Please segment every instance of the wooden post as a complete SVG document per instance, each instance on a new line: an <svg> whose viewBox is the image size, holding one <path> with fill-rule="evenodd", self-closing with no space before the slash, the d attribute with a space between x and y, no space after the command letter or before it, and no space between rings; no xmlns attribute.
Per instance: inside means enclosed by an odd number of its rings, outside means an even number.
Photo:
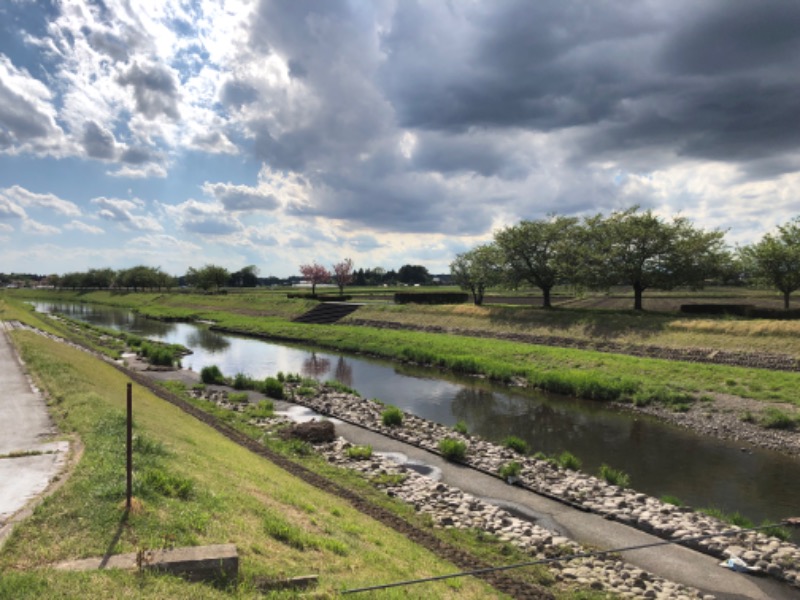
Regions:
<svg viewBox="0 0 800 600"><path fill-rule="evenodd" d="M127 486L126 489L126 511L130 511L131 507L132 493L132 383L127 383L127 418L126 461Z"/></svg>

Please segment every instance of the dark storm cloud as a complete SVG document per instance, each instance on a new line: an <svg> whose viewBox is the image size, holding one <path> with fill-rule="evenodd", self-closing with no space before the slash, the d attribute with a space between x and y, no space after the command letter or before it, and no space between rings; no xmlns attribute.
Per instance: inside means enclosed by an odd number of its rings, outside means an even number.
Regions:
<svg viewBox="0 0 800 600"><path fill-rule="evenodd" d="M586 127L588 146L575 152L582 161L596 152L611 154L637 148L666 148L674 155L743 162L800 148L800 128L792 127L800 82L800 5L793 2L746 2L742 1L679 3L659 12L657 4L635 6L627 2L568 2L560 1L497 3L495 11L469 14L461 57L449 56L442 28L453 25L431 19L414 3L401 3L383 44L389 58L382 69L382 80L403 126L459 133L473 127L526 129L547 132L578 126Z"/></svg>
<svg viewBox="0 0 800 600"><path fill-rule="evenodd" d="M159 64L142 64L136 63L118 77L119 84L132 87L137 109L142 114L149 119L155 119L162 114L176 121L179 117L177 105L178 91L175 79L171 71Z"/></svg>
<svg viewBox="0 0 800 600"><path fill-rule="evenodd" d="M87 121L84 126L83 136L81 142L88 156L101 159L112 159L115 155L116 151L115 138L111 132L101 127L95 121Z"/></svg>
<svg viewBox="0 0 800 600"><path fill-rule="evenodd" d="M418 136L412 155L412 166L421 170L451 174L461 172L476 173L486 177L496 176L505 179L515 179L524 177L530 169L517 154L511 144L503 144L502 141L489 136L466 136L441 135L427 132Z"/></svg>

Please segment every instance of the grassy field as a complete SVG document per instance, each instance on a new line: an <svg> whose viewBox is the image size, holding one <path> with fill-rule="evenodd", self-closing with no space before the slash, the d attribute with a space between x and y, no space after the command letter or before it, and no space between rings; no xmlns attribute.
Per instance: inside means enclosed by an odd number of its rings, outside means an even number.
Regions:
<svg viewBox="0 0 800 600"><path fill-rule="evenodd" d="M346 503L301 482L265 460L261 460L137 385L134 389L135 415L135 491L137 509L124 521L124 404L126 379L123 374L80 351L21 330L12 335L35 378L51 399L51 411L62 432L76 434L84 441L85 453L68 482L36 509L33 516L15 530L0 555L0 598L78 597L83 598L183 598L260 597L258 582L311 573L320 574L320 587L311 597L329 597L344 588L457 571L404 537L357 512ZM230 589L187 583L172 577L113 572L67 573L50 570L47 565L68 559L175 546L235 542L241 554L242 582ZM479 582L464 579L430 585L425 592L436 598L497 598L496 593ZM399 590L380 597L415 597ZM293 597L287 593L273 593L271 597Z"/></svg>

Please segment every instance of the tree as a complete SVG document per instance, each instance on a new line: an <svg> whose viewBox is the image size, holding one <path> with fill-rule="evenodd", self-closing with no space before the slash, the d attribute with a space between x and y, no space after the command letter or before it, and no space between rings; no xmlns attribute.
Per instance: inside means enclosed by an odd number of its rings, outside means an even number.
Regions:
<svg viewBox="0 0 800 600"><path fill-rule="evenodd" d="M419 265L403 265L399 270L397 274L397 281L410 285L420 284L424 284L429 282L431 278L429 273L426 267Z"/></svg>
<svg viewBox="0 0 800 600"><path fill-rule="evenodd" d="M482 305L486 288L499 284L502 279L502 265L503 257L502 252L496 244L484 244L464 253L458 254L455 259L450 265L450 270L454 281L464 290L470 291L473 296L473 301L476 306Z"/></svg>
<svg viewBox="0 0 800 600"><path fill-rule="evenodd" d="M256 287L258 282L258 277L259 269L254 265L249 265L236 272L231 274L229 284L233 287Z"/></svg>
<svg viewBox="0 0 800 600"><path fill-rule="evenodd" d="M351 258L347 258L342 261L333 265L332 264L333 274L333 278L339 288L340 295L344 295L344 287L352 282L354 277L353 272L353 262Z"/></svg>
<svg viewBox="0 0 800 600"><path fill-rule="evenodd" d="M317 284L326 283L331 280L331 274L325 267L314 262L313 264L300 265L300 272L304 279L312 284L312 295L315 295L315 289Z"/></svg>
<svg viewBox="0 0 800 600"><path fill-rule="evenodd" d="M583 255L581 277L591 287L605 287L624 284L631 285L634 291L634 310L642 310L643 291L650 288L669 289L683 285L701 288L706 278L716 275L726 255L723 242L724 232L716 230L707 232L695 228L685 217L675 217L671 222L665 222L650 210L640 213L638 205L626 210L614 212L607 219L599 215L586 219L584 240L580 245Z"/></svg>
<svg viewBox="0 0 800 600"><path fill-rule="evenodd" d="M199 269L189 268L185 277L187 283L202 290L207 291L214 287L219 291L228 281L230 277L229 271L224 267L212 264L207 264Z"/></svg>
<svg viewBox="0 0 800 600"><path fill-rule="evenodd" d="M524 281L542 290L544 308L551 308L551 291L557 285L566 281L575 270L577 218L551 215L547 220L524 221L496 233L495 241L503 254L510 284L515 287Z"/></svg>
<svg viewBox="0 0 800 600"><path fill-rule="evenodd" d="M740 254L747 270L751 271L756 277L776 288L783 294L784 308L789 310L791 293L800 288L800 217L796 217L788 223L778 226L776 235L768 233L757 243L740 250Z"/></svg>

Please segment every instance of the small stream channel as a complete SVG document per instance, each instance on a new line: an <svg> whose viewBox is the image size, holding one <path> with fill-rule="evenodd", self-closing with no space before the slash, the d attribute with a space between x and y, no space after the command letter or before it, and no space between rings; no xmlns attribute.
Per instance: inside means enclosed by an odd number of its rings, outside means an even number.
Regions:
<svg viewBox="0 0 800 600"><path fill-rule="evenodd" d="M203 324L167 323L144 318L129 311L96 305L34 302L37 311L59 313L97 325L114 328L190 348L194 353L184 358L183 366L197 371L215 363L227 376L241 372L257 378L283 373L297 373L323 381L336 379L367 397L379 399L427 419L448 425L464 420L470 432L498 442L511 434L526 440L531 450L553 454L568 450L580 458L585 472L596 473L602 462L629 473L634 489L654 496L671 495L694 507L713 506L729 512L737 511L755 521L776 520L796 515L800 506L800 461L772 452L706 437L642 416L608 409L604 404L494 385L480 379L452 376L433 370L298 346L268 342L214 332Z"/></svg>

